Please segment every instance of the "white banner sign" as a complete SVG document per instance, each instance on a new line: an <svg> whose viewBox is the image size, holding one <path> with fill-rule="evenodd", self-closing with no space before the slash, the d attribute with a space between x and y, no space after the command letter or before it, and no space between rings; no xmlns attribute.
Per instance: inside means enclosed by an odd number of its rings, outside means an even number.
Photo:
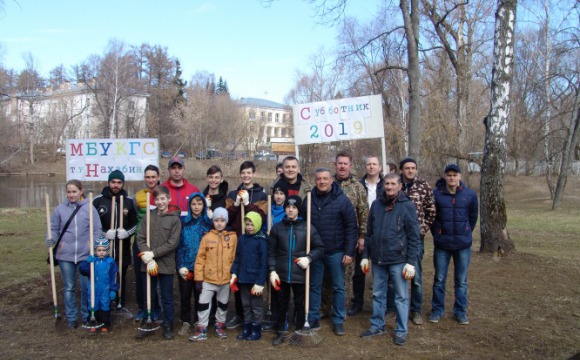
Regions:
<svg viewBox="0 0 580 360"><path fill-rule="evenodd" d="M384 138L384 132L381 95L373 95L361 97L341 99L328 101L293 105L294 135L296 145L358 139Z"/></svg>
<svg viewBox="0 0 580 360"><path fill-rule="evenodd" d="M159 160L159 150L158 139L72 139L67 141L66 148L66 166L67 180L76 179L83 181L107 181L109 173L115 170L121 170L125 176L125 181L142 181L145 167L150 164L158 166Z"/></svg>

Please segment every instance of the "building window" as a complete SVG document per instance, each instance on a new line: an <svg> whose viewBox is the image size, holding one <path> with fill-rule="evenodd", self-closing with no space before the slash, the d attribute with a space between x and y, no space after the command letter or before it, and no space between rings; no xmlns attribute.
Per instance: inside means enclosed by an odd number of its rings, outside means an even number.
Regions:
<svg viewBox="0 0 580 360"><path fill-rule="evenodd" d="M131 110L135 110L135 101L129 101L128 104L128 109Z"/></svg>
<svg viewBox="0 0 580 360"><path fill-rule="evenodd" d="M277 112L275 115L275 122L278 123L279 123L279 115Z"/></svg>
<svg viewBox="0 0 580 360"><path fill-rule="evenodd" d="M256 117L256 112L252 110L252 111L249 112L249 120L251 121L255 121Z"/></svg>
<svg viewBox="0 0 580 360"><path fill-rule="evenodd" d="M268 122L272 122L272 113L270 112L268 112Z"/></svg>
<svg viewBox="0 0 580 360"><path fill-rule="evenodd" d="M265 121L265 113L263 110L261 113L261 121Z"/></svg>
<svg viewBox="0 0 580 360"><path fill-rule="evenodd" d="M288 115L287 114L283 114L283 118L282 122L285 123L287 122L287 117Z"/></svg>

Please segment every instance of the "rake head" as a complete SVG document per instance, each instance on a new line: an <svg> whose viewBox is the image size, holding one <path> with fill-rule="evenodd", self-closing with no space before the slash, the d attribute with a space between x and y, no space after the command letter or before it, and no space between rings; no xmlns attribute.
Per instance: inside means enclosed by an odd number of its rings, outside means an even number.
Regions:
<svg viewBox="0 0 580 360"><path fill-rule="evenodd" d="M307 321L301 330L297 330L293 333L289 334L287 340L290 345L302 347L312 347L317 345L321 343L323 339L319 334L317 330L311 330Z"/></svg>
<svg viewBox="0 0 580 360"><path fill-rule="evenodd" d="M149 317L146 321L144 320L141 325L137 330L136 337L138 339L142 339L153 334L154 334L154 332L160 328L160 326L152 322L150 318Z"/></svg>
<svg viewBox="0 0 580 360"><path fill-rule="evenodd" d="M127 309L123 307L118 307L113 311L111 313L112 321L117 324L120 324L126 322L124 321L130 320L134 318L134 315Z"/></svg>

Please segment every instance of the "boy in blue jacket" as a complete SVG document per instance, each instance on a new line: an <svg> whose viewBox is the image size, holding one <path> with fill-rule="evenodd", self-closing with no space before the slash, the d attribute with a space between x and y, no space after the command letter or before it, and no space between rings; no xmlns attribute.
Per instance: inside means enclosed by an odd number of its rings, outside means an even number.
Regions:
<svg viewBox="0 0 580 360"><path fill-rule="evenodd" d="M94 310L96 320L100 323L105 324L100 328L91 328L90 332L94 334L99 330L104 334L108 333L108 329L111 325L110 316L110 301L115 299L120 286L116 281L118 270L118 266L114 260L109 256L110 246L110 241L103 236L94 242L95 255L90 255L87 260L81 263L79 271L83 276L90 276L90 263L94 263L94 285L95 289L94 304L94 309L91 309L91 293L90 282L88 286L88 299L89 310Z"/></svg>
<svg viewBox="0 0 580 360"><path fill-rule="evenodd" d="M259 230L262 228L262 216L256 212L251 211L244 217L246 233L241 236L238 243L235 260L232 266L231 273L230 287L233 292L240 291L244 316L243 331L237 337L238 340L244 340L255 341L261 339L261 325L263 318L263 303L262 294L266 282L267 272L267 250L268 242L267 235L263 232ZM238 288L238 281L241 288Z"/></svg>
<svg viewBox="0 0 580 360"><path fill-rule="evenodd" d="M182 336L186 335L192 322L191 313L191 298L193 293L195 305L199 304L199 294L196 290L193 273L195 262L202 237L212 228L212 210L210 209L211 201L200 192L194 192L188 198L188 214L182 221L182 229L180 241L176 251L176 266L179 274L178 281L180 296L180 318L182 322L182 327L178 334Z"/></svg>

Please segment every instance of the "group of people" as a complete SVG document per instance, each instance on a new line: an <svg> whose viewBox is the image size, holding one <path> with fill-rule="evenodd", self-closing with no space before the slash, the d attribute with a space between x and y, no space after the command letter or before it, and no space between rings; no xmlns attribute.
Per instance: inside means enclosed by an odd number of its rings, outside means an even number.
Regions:
<svg viewBox="0 0 580 360"><path fill-rule="evenodd" d="M366 273L372 270L372 314L369 328L359 336L367 338L386 334L385 320L397 316L393 339L397 346L406 342L408 318L416 325L422 325L422 264L425 236L429 231L433 234L435 271L431 312L427 321L434 323L441 321L444 312L445 286L450 259L454 260L455 296L453 316L461 324L467 324L467 276L474 228L478 217L478 195L461 181L461 171L456 164L449 164L433 190L427 182L417 176L417 161L407 157L383 175L378 156L366 157L366 173L360 180L351 173L352 155L345 151L336 154L334 171L328 168L316 168L313 187L303 178L297 157L288 155L276 169L277 177L266 189L255 183L256 167L250 160L240 165L241 184L231 192L220 168L214 164L206 172L207 186L202 192L184 178L185 164L181 158L171 158L168 164L169 179L160 185L160 170L152 164L144 172L145 188L131 198L123 188L125 175L117 169L109 174L108 185L93 201L93 231L95 256L89 255L89 206L80 181L72 180L66 184L67 200L56 208L51 218L51 236L47 234L46 246L54 246L54 239L60 240L55 251L63 278L66 315L70 329L78 326L78 310L75 299L77 271L81 273L81 320L88 323L91 309L103 326L94 331L107 332L111 322L111 304L115 304L117 311L126 311L126 274L132 259L135 272L138 313L133 317L139 321L153 320L161 324L165 339L174 339L173 286L176 273L180 296L180 336L193 331L190 341L207 340L209 323L215 318L214 332L218 338L227 338L227 330L243 326L236 339L252 341L261 339L263 331L275 329L274 346L283 343L292 324L299 331L308 322L311 331L320 330L322 317L331 316L333 333L339 336L345 335L344 323L347 316L355 316L363 310ZM95 305L89 303L87 271L90 263L95 265ZM268 285L272 322L264 321L264 298ZM230 292L234 293L235 313L230 320L226 320ZM305 312L305 296L308 291L310 298L309 312ZM152 295L152 309L147 309L147 291ZM347 294L353 295L347 310ZM310 275L308 290L306 276L308 267ZM136 237L131 249L130 236ZM152 281L147 290L147 277ZM408 279L412 284L409 296Z"/></svg>

